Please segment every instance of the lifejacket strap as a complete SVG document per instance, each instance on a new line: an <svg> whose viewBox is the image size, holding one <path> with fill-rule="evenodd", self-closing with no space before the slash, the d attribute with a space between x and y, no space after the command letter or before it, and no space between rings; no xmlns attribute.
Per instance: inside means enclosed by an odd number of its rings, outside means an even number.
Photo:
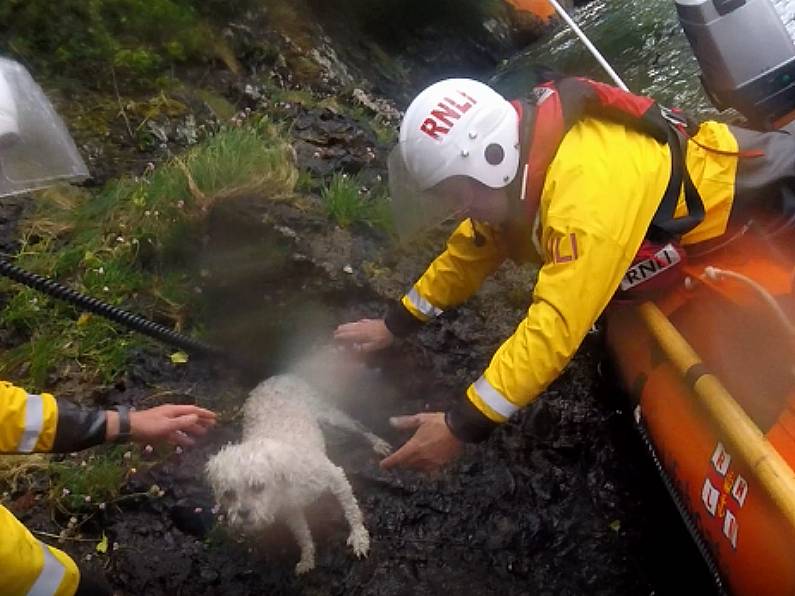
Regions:
<svg viewBox="0 0 795 596"><path fill-rule="evenodd" d="M663 197L655 213L651 223L649 232L652 236L661 234L665 237L678 238L693 229L702 222L705 216L705 208L700 195L687 170L686 163L686 139L682 139L675 128L669 127L668 144L671 154L671 175ZM678 218L674 217L681 190L683 185L685 202L688 214Z"/></svg>

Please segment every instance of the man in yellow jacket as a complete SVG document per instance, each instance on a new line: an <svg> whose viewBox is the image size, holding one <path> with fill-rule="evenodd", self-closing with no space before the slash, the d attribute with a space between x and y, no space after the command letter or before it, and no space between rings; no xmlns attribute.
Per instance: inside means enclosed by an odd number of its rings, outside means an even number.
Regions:
<svg viewBox="0 0 795 596"><path fill-rule="evenodd" d="M684 118L640 97L616 94L617 90L588 80L585 95L610 109L619 105L621 117L607 117L611 109L556 115L544 106L557 101L581 102L583 80L575 81L575 101L561 96L564 83L537 88L530 104L511 103L480 82L453 78L428 87L409 106L401 127L399 142L390 159L390 183L399 229L437 223L450 215L465 218L450 236L445 249L385 319L367 319L338 326L334 337L366 351L377 350L468 299L505 258L541 264L528 313L495 353L487 369L466 391L466 397L445 413L425 413L393 419L395 427L417 431L405 445L382 462L382 467L404 466L431 472L456 457L464 443L484 440L491 431L534 400L559 375L616 292L643 290L636 256L653 239L648 263L662 272L682 260L683 246L711 240L725 234L730 222L746 217L746 206L766 196L771 212L787 211L795 194L795 145L788 134L759 133L712 122L689 128ZM648 117L658 123L649 129Z"/></svg>
<svg viewBox="0 0 795 596"><path fill-rule="evenodd" d="M215 415L210 411L190 405L164 405L144 411L132 411L124 406L112 411L78 408L69 402L45 393L35 395L0 380L0 454L44 452L70 453L109 441L121 442L131 440L144 443L163 441L186 447L215 423ZM15 62L0 58L0 197L45 187L55 181L85 178L88 172L69 134L41 90L22 66ZM4 507L0 505L0 595L63 596L104 593L103 589L81 575L76 564L67 554L38 540Z"/></svg>

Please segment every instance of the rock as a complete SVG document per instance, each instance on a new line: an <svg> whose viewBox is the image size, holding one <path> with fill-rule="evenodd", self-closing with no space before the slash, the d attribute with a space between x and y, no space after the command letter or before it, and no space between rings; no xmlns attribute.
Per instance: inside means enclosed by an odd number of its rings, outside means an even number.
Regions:
<svg viewBox="0 0 795 596"><path fill-rule="evenodd" d="M190 113L183 121L176 126L175 139L182 144L186 146L195 145L198 141L198 131L195 117Z"/></svg>
<svg viewBox="0 0 795 596"><path fill-rule="evenodd" d="M200 572L200 579L205 583L211 584L216 583L219 578L219 574L214 570L206 568L202 568Z"/></svg>
<svg viewBox="0 0 795 596"><path fill-rule="evenodd" d="M402 118L402 113L390 102L383 98L372 97L363 90L359 88L355 88L351 94L354 103L364 106L373 112L382 121L399 124Z"/></svg>

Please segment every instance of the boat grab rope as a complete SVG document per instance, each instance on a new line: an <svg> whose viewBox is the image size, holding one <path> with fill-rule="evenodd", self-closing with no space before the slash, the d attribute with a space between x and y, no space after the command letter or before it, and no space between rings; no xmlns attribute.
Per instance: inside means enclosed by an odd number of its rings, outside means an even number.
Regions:
<svg viewBox="0 0 795 596"><path fill-rule="evenodd" d="M701 555L705 563L719 593L725 596L727 593L720 574L719 569L706 541L699 531L695 517L690 511L675 484L662 463L652 442L647 429L641 418L641 409L639 405L635 409L634 417L636 424L635 426L650 456L658 474L676 507L685 526Z"/></svg>

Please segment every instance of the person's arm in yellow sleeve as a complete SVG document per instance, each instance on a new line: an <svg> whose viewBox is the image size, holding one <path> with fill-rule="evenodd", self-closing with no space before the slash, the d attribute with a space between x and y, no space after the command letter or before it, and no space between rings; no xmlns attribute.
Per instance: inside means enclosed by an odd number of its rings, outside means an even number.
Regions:
<svg viewBox="0 0 795 596"><path fill-rule="evenodd" d="M584 226L560 225L548 227L545 232L546 262L540 271L531 306L526 317L497 351L485 373L467 390L467 398L446 413L446 422L452 433L461 440L472 442L484 440L496 426L505 421L514 413L534 400L563 370L579 347L585 336L609 302L632 259L623 248L603 234Z"/></svg>
<svg viewBox="0 0 795 596"><path fill-rule="evenodd" d="M497 269L506 257L505 249L493 227L466 219L456 228L447 241L446 250L437 257L405 296L391 308L385 319L386 328L396 337L402 337L451 308L462 304L482 285L483 281Z"/></svg>
<svg viewBox="0 0 795 596"><path fill-rule="evenodd" d="M65 400L59 400L47 393L37 394L30 394L23 389L6 382L0 382L0 453L58 452L72 452L105 442L107 414L101 410L91 410L79 408Z"/></svg>
<svg viewBox="0 0 795 596"><path fill-rule="evenodd" d="M66 453L81 450L108 441L115 440L119 432L119 416L117 412L91 408L80 408L66 400L58 399L47 393L30 394L23 389L6 382L0 382L0 453L17 453L50 452ZM183 446L193 445L192 436L202 436L215 421L215 414L207 410L190 405L163 405L143 411L129 413L131 439L137 441L164 440Z"/></svg>

